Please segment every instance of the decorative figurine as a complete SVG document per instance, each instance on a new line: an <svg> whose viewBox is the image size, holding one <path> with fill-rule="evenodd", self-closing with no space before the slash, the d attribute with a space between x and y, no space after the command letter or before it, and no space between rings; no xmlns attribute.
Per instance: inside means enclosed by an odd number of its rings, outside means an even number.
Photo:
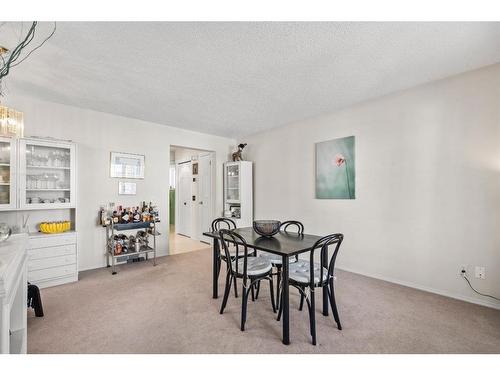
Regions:
<svg viewBox="0 0 500 375"><path fill-rule="evenodd" d="M238 151L232 153L232 158L233 162L236 161L243 161L242 154L242 152L244 148L247 144L248 143L243 143L238 145Z"/></svg>

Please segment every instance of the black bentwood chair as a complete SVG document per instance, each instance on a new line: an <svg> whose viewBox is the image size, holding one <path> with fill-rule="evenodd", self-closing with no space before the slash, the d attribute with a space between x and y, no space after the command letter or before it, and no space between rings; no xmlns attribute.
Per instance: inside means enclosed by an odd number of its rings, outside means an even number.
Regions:
<svg viewBox="0 0 500 375"><path fill-rule="evenodd" d="M272 262L272 266L276 268L276 273L272 273L277 276L277 286L276 299L279 307L280 301L281 275L282 277L282 256L266 252L260 252L259 256L264 257ZM304 232L304 226L301 222L293 220L289 220L281 223L280 230L288 234L293 234L297 235L302 236ZM289 258L289 262L292 263L298 261L297 255L295 258ZM288 227L296 227L297 231L295 232L289 232ZM257 290L256 297L257 299L260 289L260 285L257 285Z"/></svg>
<svg viewBox="0 0 500 375"><path fill-rule="evenodd" d="M257 283L265 279L269 281L270 285L270 294L273 311L276 312L273 288L273 282L271 274L272 267L269 260L259 257L250 257L248 253L248 247L243 237L233 231L222 229L219 232L220 240L227 259L231 258L228 244L229 240L235 244L235 248L236 256L234 260L228 263L228 271L226 276L226 280L224 296L221 307L220 313L223 314L234 279L238 278L242 279L242 299L241 322L241 331L244 331L246 319L248 297L250 292Z"/></svg>
<svg viewBox="0 0 500 375"><path fill-rule="evenodd" d="M317 241L313 246L310 252L310 261L301 260L290 265L289 272L289 285L294 287L299 290L301 297L299 310L302 310L304 299L306 300L309 312L310 326L310 330L312 338L312 344L316 345L315 303L315 288L326 288L328 297L335 321L339 330L342 329L335 300L334 287L334 271L335 261L343 239L343 234L338 233L326 236ZM314 262L314 255L315 249L320 248L320 254L322 263L327 265L329 247L335 245L333 253L328 264L328 269L319 264ZM282 311L282 304L280 304L280 308L278 316L278 320L280 320ZM309 298L306 294L306 288L309 288Z"/></svg>
<svg viewBox="0 0 500 375"><path fill-rule="evenodd" d="M211 226L212 232L217 232L222 229L232 230L236 228L236 223L232 219L226 218L217 218L212 222ZM228 261L226 257L226 254L222 251L222 247L220 247L221 251L218 263L217 274L217 278L219 278L222 261L224 261L228 268ZM228 243L229 251L231 258L230 258L232 262L236 256L235 252L235 248ZM236 279L234 279L234 290L235 296L237 299L238 295L237 290ZM251 248L250 253L251 255L255 255L255 250ZM241 253L239 257L242 257Z"/></svg>

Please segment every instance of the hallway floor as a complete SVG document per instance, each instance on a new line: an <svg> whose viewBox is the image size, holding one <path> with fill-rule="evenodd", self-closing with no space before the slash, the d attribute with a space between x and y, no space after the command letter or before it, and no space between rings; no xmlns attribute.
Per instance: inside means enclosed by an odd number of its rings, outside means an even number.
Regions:
<svg viewBox="0 0 500 375"><path fill-rule="evenodd" d="M189 252L204 249L211 246L209 243L201 242L190 238L186 236L180 235L175 232L175 226L170 224L169 247L169 253L170 255L186 253Z"/></svg>

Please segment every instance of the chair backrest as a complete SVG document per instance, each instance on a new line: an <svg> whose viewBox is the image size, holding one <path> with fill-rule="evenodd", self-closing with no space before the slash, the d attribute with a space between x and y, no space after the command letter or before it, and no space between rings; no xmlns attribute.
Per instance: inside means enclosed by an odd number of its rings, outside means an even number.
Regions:
<svg viewBox="0 0 500 375"><path fill-rule="evenodd" d="M248 249L247 244L243 237L237 233L236 233L231 230L224 229L220 229L219 234L220 242L225 253L225 254L230 272L233 273L243 274L243 278L246 279L247 277L247 267ZM228 243L233 242L235 248L235 252L234 256L235 262L235 266L233 269L232 258L229 249ZM239 267L239 259L243 259L243 273Z"/></svg>
<svg viewBox="0 0 500 375"><path fill-rule="evenodd" d="M221 217L216 219L212 221L211 227L213 232L217 232L223 229L231 230L236 229L236 223L231 219L223 217ZM226 258L227 260L232 259L230 258Z"/></svg>
<svg viewBox="0 0 500 375"><path fill-rule="evenodd" d="M236 229L236 223L231 219L222 217L216 219L212 221L211 227L213 232L219 231L221 229L227 229L229 230Z"/></svg>
<svg viewBox="0 0 500 375"><path fill-rule="evenodd" d="M316 249L320 248L320 256L321 262L319 278L320 283L323 283L324 271L323 264L328 264L326 282L331 277L333 277L334 270L336 258L341 244L343 240L343 234L338 233L325 236L318 240L313 246L310 253L310 287L314 289L315 284L314 265L314 253ZM328 261L328 255L329 247L334 245L335 246L334 250L329 262Z"/></svg>
<svg viewBox="0 0 500 375"><path fill-rule="evenodd" d="M304 233L304 226L301 222L293 220L289 220L281 223L280 227L280 231L281 230L285 232L289 232L288 231L287 229L291 226L293 227L294 225L297 229L297 233L301 235Z"/></svg>

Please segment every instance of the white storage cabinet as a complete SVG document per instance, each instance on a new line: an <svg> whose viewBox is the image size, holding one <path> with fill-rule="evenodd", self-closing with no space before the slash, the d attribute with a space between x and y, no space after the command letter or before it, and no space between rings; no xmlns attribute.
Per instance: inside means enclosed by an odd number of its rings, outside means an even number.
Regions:
<svg viewBox="0 0 500 375"><path fill-rule="evenodd" d="M238 162L228 162L224 164L224 216L230 218L236 222L237 227L248 227L253 225L253 164L249 161L240 161Z"/></svg>

